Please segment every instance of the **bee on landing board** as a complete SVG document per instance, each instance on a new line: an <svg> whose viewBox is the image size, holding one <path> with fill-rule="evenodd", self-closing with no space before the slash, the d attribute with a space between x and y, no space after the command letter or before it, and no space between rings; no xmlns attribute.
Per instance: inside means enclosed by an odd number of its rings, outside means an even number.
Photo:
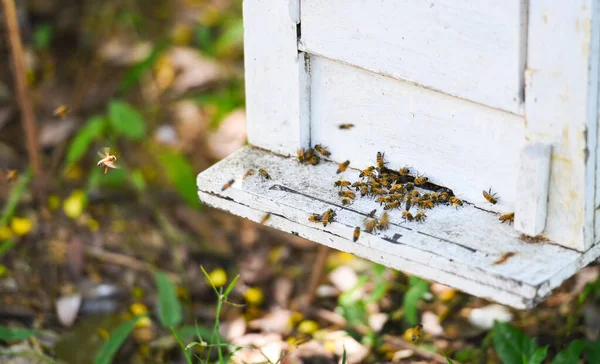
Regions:
<svg viewBox="0 0 600 364"><path fill-rule="evenodd" d="M377 227L381 230L387 230L389 227L389 216L387 212L384 212L381 217L380 219Z"/></svg>
<svg viewBox="0 0 600 364"><path fill-rule="evenodd" d="M104 167L105 171L104 170L105 175L107 173L109 168L117 169L119 167L115 165L117 158L115 155L110 154L110 148L106 147L104 148L103 148L102 152L98 152L98 155L103 158L99 162L98 160L97 166L99 166Z"/></svg>
<svg viewBox="0 0 600 364"><path fill-rule="evenodd" d="M365 221L365 231L369 233L373 233L375 230L377 226L377 220L375 219L369 219Z"/></svg>
<svg viewBox="0 0 600 364"><path fill-rule="evenodd" d="M350 188L351 184L349 181L341 180L339 180L334 182L334 187L339 187L341 190L343 187L347 187Z"/></svg>
<svg viewBox="0 0 600 364"><path fill-rule="evenodd" d="M255 172L255 170L254 169L250 169L244 174L243 179L245 179L254 174Z"/></svg>
<svg viewBox="0 0 600 364"><path fill-rule="evenodd" d="M262 169L259 169L259 175L265 179L270 180L272 179L268 172L264 169L260 168Z"/></svg>
<svg viewBox="0 0 600 364"><path fill-rule="evenodd" d="M354 127L354 124L348 123L344 124L340 124L339 126L339 129L346 130L348 130Z"/></svg>
<svg viewBox="0 0 600 364"><path fill-rule="evenodd" d="M335 210L329 209L324 213L323 213L321 221L322 222L324 227L326 227L328 223L330 223L334 221L336 214Z"/></svg>
<svg viewBox="0 0 600 364"><path fill-rule="evenodd" d="M493 204L495 204L498 202L499 196L495 193L491 193L491 188L487 191L482 191L482 193L485 199L489 202Z"/></svg>
<svg viewBox="0 0 600 364"><path fill-rule="evenodd" d="M410 170L406 165L405 167L401 168L398 173L402 176L405 176L410 174Z"/></svg>
<svg viewBox="0 0 600 364"><path fill-rule="evenodd" d="M331 154L326 148L319 144L316 144L314 148L317 152L326 157L329 157Z"/></svg>
<svg viewBox="0 0 600 364"><path fill-rule="evenodd" d="M350 161L348 160L340 164L336 172L336 174L338 174L344 172L345 172L348 167L350 163Z"/></svg>
<svg viewBox="0 0 600 364"><path fill-rule="evenodd" d="M414 180L414 184L418 186L425 184L428 180L428 178L424 176L417 176Z"/></svg>
<svg viewBox="0 0 600 364"><path fill-rule="evenodd" d="M377 152L376 156L376 160L378 167L379 170L383 170L385 167L384 157L384 153L378 152Z"/></svg>
<svg viewBox="0 0 600 364"><path fill-rule="evenodd" d="M298 162L302 164L306 162L306 157L305 153L306 153L304 148L297 150L297 158Z"/></svg>
<svg viewBox="0 0 600 364"><path fill-rule="evenodd" d="M360 233L360 227L356 226L358 227L355 227L353 234L353 242L355 242L359 239Z"/></svg>
<svg viewBox="0 0 600 364"><path fill-rule="evenodd" d="M499 219L502 222L500 223L508 222L510 226L514 221L514 212L512 213L507 213L500 216Z"/></svg>
<svg viewBox="0 0 600 364"><path fill-rule="evenodd" d="M425 213L422 211L418 211L414 217L415 221L420 222L424 222L427 217Z"/></svg>
<svg viewBox="0 0 600 364"><path fill-rule="evenodd" d="M63 118L68 114L71 112L70 107L66 105L61 105L54 110L52 114L54 117L58 117Z"/></svg>
<svg viewBox="0 0 600 364"><path fill-rule="evenodd" d="M222 191L224 191L232 186L235 181L235 179L233 179L229 180L226 184L224 184L221 190Z"/></svg>
<svg viewBox="0 0 600 364"><path fill-rule="evenodd" d="M402 214L402 218L406 221L412 221L414 220L414 216L408 211L403 211Z"/></svg>

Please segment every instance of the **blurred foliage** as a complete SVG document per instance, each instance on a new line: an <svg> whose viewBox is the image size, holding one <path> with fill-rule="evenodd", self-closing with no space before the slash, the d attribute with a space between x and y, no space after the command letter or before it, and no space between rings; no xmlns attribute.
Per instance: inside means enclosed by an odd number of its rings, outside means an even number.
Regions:
<svg viewBox="0 0 600 364"><path fill-rule="evenodd" d="M164 272L155 272L155 280L158 292L159 302L159 317L163 327L167 328L179 325L182 319L182 311L180 303L176 293L176 290L174 285Z"/></svg>
<svg viewBox="0 0 600 364"><path fill-rule="evenodd" d="M113 100L109 103L108 112L109 120L116 133L121 134L133 141L140 140L146 135L146 129L145 122L140 113L134 108L125 102L117 100Z"/></svg>
<svg viewBox="0 0 600 364"><path fill-rule="evenodd" d="M96 356L95 364L111 364L115 355L119 349L125 341L129 336L133 330L138 321L145 316L138 316L122 324L115 329L110 335L109 339L105 342L100 351Z"/></svg>
<svg viewBox="0 0 600 364"><path fill-rule="evenodd" d="M20 341L36 335L39 333L37 330L33 330L18 328L9 328L0 324L0 341L10 342L15 341Z"/></svg>
<svg viewBox="0 0 600 364"><path fill-rule="evenodd" d="M428 282L424 280L414 276L409 278L409 288L404 297L403 303L403 307L405 312L405 317L407 321L410 325L416 325L418 321L417 312L417 304L424 296L428 292L429 288Z"/></svg>

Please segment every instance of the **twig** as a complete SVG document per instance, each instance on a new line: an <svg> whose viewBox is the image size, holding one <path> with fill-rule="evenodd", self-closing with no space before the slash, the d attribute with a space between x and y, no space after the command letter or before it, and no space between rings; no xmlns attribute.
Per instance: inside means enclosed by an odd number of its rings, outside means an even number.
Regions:
<svg viewBox="0 0 600 364"><path fill-rule="evenodd" d="M18 24L14 0L2 0L4 10L7 32L7 36L11 49L11 53L14 70L14 80L17 93L17 98L21 111L22 122L26 136L26 141L30 164L35 176L39 178L42 172L41 170L40 159L38 148L36 122L32 104L28 92L26 81L23 51L20 32Z"/></svg>
<svg viewBox="0 0 600 364"><path fill-rule="evenodd" d="M316 261L315 261L310 279L307 297L307 303L310 304L314 301L319 282L322 276L324 269L329 248L324 245L319 245L317 253Z"/></svg>

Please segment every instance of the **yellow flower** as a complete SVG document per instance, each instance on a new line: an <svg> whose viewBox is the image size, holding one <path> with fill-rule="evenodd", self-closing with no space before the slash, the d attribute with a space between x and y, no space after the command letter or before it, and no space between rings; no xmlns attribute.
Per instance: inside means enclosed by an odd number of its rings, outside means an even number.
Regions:
<svg viewBox="0 0 600 364"><path fill-rule="evenodd" d="M14 233L19 236L23 236L28 234L32 229L33 228L33 224L30 219L27 218L13 217L11 221L11 228Z"/></svg>
<svg viewBox="0 0 600 364"><path fill-rule="evenodd" d="M147 307L143 304L141 303L135 303L130 306L130 311L136 316L142 315L147 313L148 311Z"/></svg>
<svg viewBox="0 0 600 364"><path fill-rule="evenodd" d="M216 287L220 287L224 286L227 282L227 275L224 269L220 268L218 268L209 273L210 282L211 281L214 285Z"/></svg>
<svg viewBox="0 0 600 364"><path fill-rule="evenodd" d="M150 318L148 317L143 317L139 319L135 325L136 328L145 327L150 327L152 326L152 322Z"/></svg>
<svg viewBox="0 0 600 364"><path fill-rule="evenodd" d="M310 335L320 329L319 324L316 322L312 320L303 320L298 326L298 332Z"/></svg>
<svg viewBox="0 0 600 364"><path fill-rule="evenodd" d="M56 195L50 195L48 198L47 204L49 209L52 211L56 211L60 206L61 202L60 197Z"/></svg>
<svg viewBox="0 0 600 364"><path fill-rule="evenodd" d="M252 287L247 289L245 293L243 295L247 302L252 305L259 305L263 302L264 298L264 297L263 293L261 289L257 287Z"/></svg>
<svg viewBox="0 0 600 364"><path fill-rule="evenodd" d="M1 227L0 228L0 241L8 240L14 236L13 231L7 226L3 226Z"/></svg>
<svg viewBox="0 0 600 364"><path fill-rule="evenodd" d="M73 219L77 219L82 214L84 209L87 204L87 196L84 191L80 190L75 190L63 203L63 210L65 214L69 217Z"/></svg>

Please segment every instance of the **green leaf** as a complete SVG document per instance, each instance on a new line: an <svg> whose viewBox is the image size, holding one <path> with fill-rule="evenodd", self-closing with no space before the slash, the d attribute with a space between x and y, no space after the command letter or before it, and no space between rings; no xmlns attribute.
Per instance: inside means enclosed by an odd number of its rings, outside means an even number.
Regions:
<svg viewBox="0 0 600 364"><path fill-rule="evenodd" d="M230 23L222 34L218 38L215 43L215 52L217 56L221 57L230 55L236 51L242 52L243 36L244 29L243 26L243 22L241 18L237 18Z"/></svg>
<svg viewBox="0 0 600 364"><path fill-rule="evenodd" d="M454 364L454 362L444 354L443 353L445 360L446 358L447 364Z"/></svg>
<svg viewBox="0 0 600 364"><path fill-rule="evenodd" d="M587 358L589 363L600 363L600 340L596 340L596 341L589 343L588 342L587 351Z"/></svg>
<svg viewBox="0 0 600 364"><path fill-rule="evenodd" d="M140 140L146 135L146 129L145 122L142 116L134 107L123 101L117 100L112 100L109 105L109 119L112 127L117 131L121 133L126 137L132 140Z"/></svg>
<svg viewBox="0 0 600 364"><path fill-rule="evenodd" d="M370 295L366 298L366 302L370 303L373 302L380 302L387 292L389 285L388 281L384 280L380 280L375 286Z"/></svg>
<svg viewBox="0 0 600 364"><path fill-rule="evenodd" d="M85 155L94 139L102 134L107 123L106 117L96 115L91 117L83 127L79 129L79 130L71 142L68 149L66 157L66 161L68 165L75 163Z"/></svg>
<svg viewBox="0 0 600 364"><path fill-rule="evenodd" d="M142 61L131 68L127 73L121 82L119 88L119 92L122 94L126 93L131 87L137 83L146 72L150 71L152 67L158 59L162 53L168 46L168 42L162 41L156 45L146 59L142 60Z"/></svg>
<svg viewBox="0 0 600 364"><path fill-rule="evenodd" d="M200 206L196 183L196 176L191 166L187 160L183 155L173 151L167 150L163 150L157 155L162 168L166 171L166 175L176 188L181 197L192 207L199 208Z"/></svg>
<svg viewBox="0 0 600 364"><path fill-rule="evenodd" d="M53 29L51 25L47 24L40 24L34 31L33 36L33 40L34 48L39 49L39 50L48 48L52 40L53 34Z"/></svg>
<svg viewBox="0 0 600 364"><path fill-rule="evenodd" d="M22 175L21 175L16 184L11 191L8 197L7 201L0 217L0 227L5 226L13 215L19 203L22 196L26 190L27 186L31 180L32 174L31 170L29 169Z"/></svg>
<svg viewBox="0 0 600 364"><path fill-rule="evenodd" d="M239 274L234 277L234 278L230 283L226 289L226 290L223 296L224 296L225 300L226 299L233 289L236 283L240 276Z"/></svg>
<svg viewBox="0 0 600 364"><path fill-rule="evenodd" d="M495 350L505 364L523 364L523 358L532 358L538 349L533 339L527 336L522 332L513 327L507 323L494 322L493 337Z"/></svg>
<svg viewBox="0 0 600 364"><path fill-rule="evenodd" d="M546 357L547 356L548 346L543 346L545 347L538 347L534 352L527 360L527 364L541 364Z"/></svg>
<svg viewBox="0 0 600 364"><path fill-rule="evenodd" d="M159 316L162 326L166 328L178 325L182 320L182 311L180 303L176 293L175 286L164 272L156 272L155 277L159 298Z"/></svg>
<svg viewBox="0 0 600 364"><path fill-rule="evenodd" d="M178 334L175 328L171 327L171 330L176 339L180 346L183 352L185 357L188 364L192 364L193 362L189 354L186 349L187 349L186 345L184 343L181 338Z"/></svg>
<svg viewBox="0 0 600 364"><path fill-rule="evenodd" d="M129 336L131 332L134 328L138 320L145 316L137 316L131 320L124 323L120 325L111 333L109 338L103 345L100 351L96 356L95 360L95 364L108 364L112 363L114 355L116 354L121 346Z"/></svg>
<svg viewBox="0 0 600 364"><path fill-rule="evenodd" d="M417 277L412 276L414 277L410 277L409 282L410 287L404 296L403 302L403 306L405 315L407 322L411 325L416 325L418 321L417 312L417 304L429 290L429 286L428 282Z"/></svg>
<svg viewBox="0 0 600 364"><path fill-rule="evenodd" d="M0 341L10 342L13 341L20 341L26 339L30 337L38 334L39 331L20 328L11 328L1 325L0 326Z"/></svg>
<svg viewBox="0 0 600 364"><path fill-rule="evenodd" d="M553 358L552 364L564 364L577 363L583 352L587 348L588 344L585 340L573 340L566 349L558 353L554 359Z"/></svg>
<svg viewBox="0 0 600 364"><path fill-rule="evenodd" d="M6 240L4 241L0 241L0 258L1 258L6 254L13 248L17 245L16 244L14 240Z"/></svg>

